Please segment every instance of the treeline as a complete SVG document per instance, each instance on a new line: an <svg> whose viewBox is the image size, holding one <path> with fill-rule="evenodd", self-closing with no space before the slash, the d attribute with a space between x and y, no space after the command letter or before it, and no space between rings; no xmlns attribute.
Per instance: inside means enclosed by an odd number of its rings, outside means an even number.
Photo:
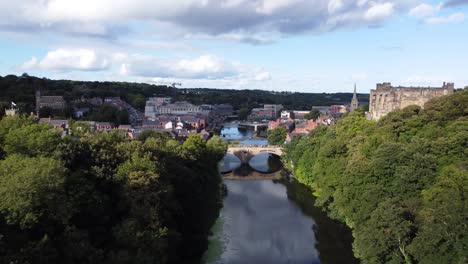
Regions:
<svg viewBox="0 0 468 264"><path fill-rule="evenodd" d="M130 123L128 110L124 109L120 110L116 107L110 104L104 104L97 106L87 105L89 110L89 111L79 118L75 116L75 111L73 107L69 105L62 109L52 109L48 107L44 107L39 110L39 118L48 118L50 117L56 119L76 119L89 121L104 122L109 122L114 124L118 126L122 124L124 125ZM9 107L9 105L5 105L3 109ZM0 117L2 116L0 112ZM2 107L1 103L0 107Z"/></svg>
<svg viewBox="0 0 468 264"><path fill-rule="evenodd" d="M119 97L141 110L144 109L147 97L156 96L175 96L177 89L163 85L156 85L141 83L117 82L103 82L60 80L54 80L29 76L25 74L22 76L8 75L0 78L0 101L8 103L12 101L18 104L20 108L25 114L35 110L35 93L36 89L41 89L41 95L51 95L64 96L65 100L69 102L83 98L104 97Z"/></svg>
<svg viewBox="0 0 468 264"><path fill-rule="evenodd" d="M212 89L179 89L177 97L180 100L186 100L196 104L217 104L224 103L233 105L235 109L245 109L249 110L255 107L260 107L264 104L282 104L286 110L311 110L312 106L323 106L344 104L348 104L352 98L352 93L310 93L288 92L275 92L260 90L246 90ZM369 94L360 94L358 96L361 103L364 104L368 103L369 98Z"/></svg>
<svg viewBox="0 0 468 264"><path fill-rule="evenodd" d="M185 100L198 105L205 104L220 104L225 103L233 105L235 109L246 109L247 113L250 109L266 104L282 104L286 109L301 110L310 110L313 105L347 104L351 101L352 93L337 93L333 94L321 93L302 93L274 92L259 90L195 89L178 89L162 85L154 85L142 83L74 81L68 80L53 80L25 75L21 76L9 75L0 78L0 113L12 101L18 104L22 112L27 113L34 111L35 99L35 90L40 89L42 95L61 95L69 102L83 98L104 97L116 96L121 98L143 112L146 98L153 96L168 96L180 101ZM368 95L362 94L358 96L361 103L367 103Z"/></svg>
<svg viewBox="0 0 468 264"><path fill-rule="evenodd" d="M207 246L208 232L218 215L221 204L221 179L217 170L217 163L224 155L227 146L221 138L215 137L206 142L198 135L191 135L183 144L163 134L147 133L138 140L127 140L119 131L97 134L75 128L79 133L61 138L56 131L30 117L3 117L0 123L0 263L198 263Z"/></svg>
<svg viewBox="0 0 468 264"><path fill-rule="evenodd" d="M317 198L316 203L326 209L329 215L346 223L353 231L354 240L353 245L354 254L365 263L467 263L468 259L468 159L468 89L430 101L425 105L424 110L414 105L389 114L377 122L366 120L362 111L355 111L338 121L335 127L320 127L308 137L296 138L287 147L285 158L298 180L310 187Z"/></svg>

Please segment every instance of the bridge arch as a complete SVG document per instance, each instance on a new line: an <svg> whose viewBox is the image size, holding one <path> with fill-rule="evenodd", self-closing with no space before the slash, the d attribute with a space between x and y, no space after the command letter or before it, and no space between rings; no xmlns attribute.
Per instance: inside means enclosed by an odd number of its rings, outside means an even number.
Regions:
<svg viewBox="0 0 468 264"><path fill-rule="evenodd" d="M227 153L230 153L234 155L240 159L243 164L248 164L251 158L261 153L265 153L274 154L280 156L281 156L283 152L281 147L280 146L260 145L239 145L237 146L232 146L228 147Z"/></svg>

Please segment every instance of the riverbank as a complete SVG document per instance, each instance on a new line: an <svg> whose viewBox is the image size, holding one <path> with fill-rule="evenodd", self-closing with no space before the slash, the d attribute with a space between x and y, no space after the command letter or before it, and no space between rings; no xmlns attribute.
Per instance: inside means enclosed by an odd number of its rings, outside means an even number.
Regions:
<svg viewBox="0 0 468 264"><path fill-rule="evenodd" d="M284 169L279 156L267 153L260 153L252 158L248 164L243 164L234 154L226 154L220 167L220 171L224 171L223 180L226 187L226 194L220 215L212 229L208 248L201 263L220 264L268 263L272 264L295 263L357 263L352 254L351 243L351 232L342 224L329 218L319 208L314 206L314 199L309 190L303 185L294 180L290 172ZM243 143L250 140L250 136L243 130L239 130L231 126L222 131L229 138L238 138ZM265 139L262 143L267 144Z"/></svg>
<svg viewBox="0 0 468 264"><path fill-rule="evenodd" d="M452 95L441 97L428 102L423 108L412 106L390 113L377 122L366 120L364 112L355 111L340 119L334 127L319 127L308 137L294 138L287 148L284 159L295 164L294 172L297 179L313 190L316 197L316 205L325 208L329 215L352 227L354 239L353 246L354 254L366 263L467 263L468 255L466 250L468 227L466 223L468 206L466 198L468 182L466 146L468 135L465 130L468 124L466 109L468 105L468 91L460 91Z"/></svg>

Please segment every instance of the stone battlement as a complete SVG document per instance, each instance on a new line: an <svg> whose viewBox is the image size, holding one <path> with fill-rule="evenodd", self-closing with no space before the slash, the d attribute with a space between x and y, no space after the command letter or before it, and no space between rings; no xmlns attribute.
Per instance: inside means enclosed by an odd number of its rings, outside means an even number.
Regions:
<svg viewBox="0 0 468 264"><path fill-rule="evenodd" d="M387 91L396 89L399 90L403 89L403 90L407 91L411 91L430 90L447 90L451 89L454 90L454 83L448 83L444 82L442 87L412 87L414 86L407 87L401 86L395 87L390 84L392 83L385 82L383 83L379 83L376 85L376 89L371 91Z"/></svg>
<svg viewBox="0 0 468 264"><path fill-rule="evenodd" d="M410 105L416 105L423 107L426 102L434 98L454 93L454 83L445 83L445 81L441 87L401 87L403 86L394 87L389 83L380 83L376 85L376 89L372 89L370 94L368 119L377 120L389 113L389 112L404 108Z"/></svg>

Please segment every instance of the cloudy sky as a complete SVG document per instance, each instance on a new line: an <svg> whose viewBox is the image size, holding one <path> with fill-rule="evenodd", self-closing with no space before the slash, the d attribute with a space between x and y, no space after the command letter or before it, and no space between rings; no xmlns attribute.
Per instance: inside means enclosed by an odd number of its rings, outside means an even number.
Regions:
<svg viewBox="0 0 468 264"><path fill-rule="evenodd" d="M328 92L351 91L355 82L360 92L367 92L378 82L388 81L400 85L441 85L444 80L454 82L458 88L468 84L468 0L336 0L17 0L0 0L0 75L29 73L33 75L55 79L132 81L165 84L179 81L183 87L201 87L247 89L261 89L281 91Z"/></svg>

